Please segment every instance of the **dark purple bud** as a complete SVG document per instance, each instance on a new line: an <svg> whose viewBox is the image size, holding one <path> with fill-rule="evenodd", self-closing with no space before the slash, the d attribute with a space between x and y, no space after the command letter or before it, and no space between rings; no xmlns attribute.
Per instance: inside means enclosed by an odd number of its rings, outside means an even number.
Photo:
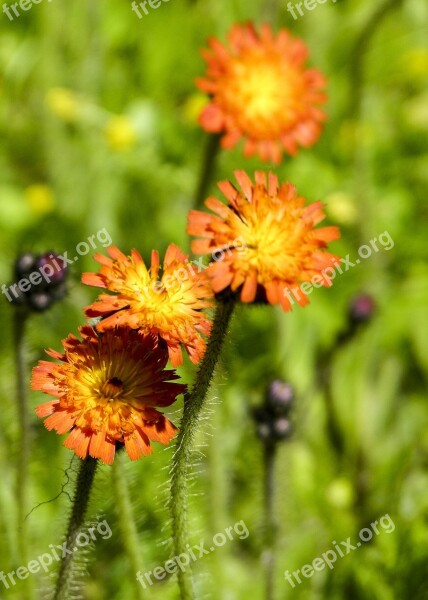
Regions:
<svg viewBox="0 0 428 600"><path fill-rule="evenodd" d="M351 324L356 325L369 321L373 316L376 309L376 305L374 299L368 294L361 294L355 297L354 297L350 304L349 309L349 317Z"/></svg>
<svg viewBox="0 0 428 600"><path fill-rule="evenodd" d="M291 424L289 420L285 418L279 418L274 421L273 426L273 432L275 439L279 441L286 439L290 436L292 428Z"/></svg>
<svg viewBox="0 0 428 600"><path fill-rule="evenodd" d="M63 265L63 261L59 258L57 254L52 251L50 251L38 257L37 262L37 269L42 275L45 281L48 286L52 284L54 285L64 281L68 273L67 265Z"/></svg>
<svg viewBox="0 0 428 600"><path fill-rule="evenodd" d="M54 301L53 297L50 293L43 291L31 294L28 298L28 303L31 309L37 312L42 312L48 309Z"/></svg>
<svg viewBox="0 0 428 600"><path fill-rule="evenodd" d="M260 440L266 442L271 439L272 435L271 424L270 424L266 422L261 422L257 424L256 432Z"/></svg>
<svg viewBox="0 0 428 600"><path fill-rule="evenodd" d="M18 256L15 262L14 269L15 276L17 280L22 278L37 268L36 264L37 262L37 257L30 252L26 252Z"/></svg>
<svg viewBox="0 0 428 600"><path fill-rule="evenodd" d="M286 414L291 408L294 398L294 389L290 384L280 380L274 380L268 387L266 398L266 403L269 408L274 410L278 414Z"/></svg>

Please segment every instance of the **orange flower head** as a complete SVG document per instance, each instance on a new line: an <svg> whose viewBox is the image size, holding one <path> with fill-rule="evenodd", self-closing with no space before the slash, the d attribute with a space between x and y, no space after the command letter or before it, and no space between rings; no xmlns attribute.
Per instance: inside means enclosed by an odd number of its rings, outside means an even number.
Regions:
<svg viewBox="0 0 428 600"><path fill-rule="evenodd" d="M174 371L165 369L168 359L167 351L161 348L154 336L143 336L132 330L125 328L112 329L101 335L88 325L79 329L82 340L70 334L63 342L64 354L48 349L47 354L61 362L41 361L33 370L31 387L55 398L36 407L36 414L42 418L47 417L44 423L47 429L63 434L70 431L64 445L84 460L88 455L112 465L116 450L124 445L132 461L152 452L150 440L167 444L174 436L177 428L154 407L171 405L179 394L185 391L186 385L170 382L178 378Z"/></svg>
<svg viewBox="0 0 428 600"><path fill-rule="evenodd" d="M125 325L142 333L156 335L166 343L173 367L182 364L183 360L180 344L183 345L193 363L199 362L205 352L206 344L201 334L209 335L211 327L211 322L202 310L213 305L213 292L207 274L187 261L188 257L176 246L171 243L166 252L162 275L159 280L159 253L152 251L151 266L148 270L141 256L135 249L128 258L117 248L113 246L107 250L111 258L96 253L95 258L102 266L98 274L84 273L82 277L83 283L113 291L115 295L101 294L99 299L86 309L85 314L89 317L104 317L95 327L101 333L115 326Z"/></svg>
<svg viewBox="0 0 428 600"><path fill-rule="evenodd" d="M244 171L236 171L235 175L240 187L236 188L228 181L217 185L228 200L227 206L215 197L209 198L204 204L217 215L192 210L189 216L188 233L203 238L192 242L192 251L197 254L209 254L218 259L211 262L207 270L215 292L219 293L228 288L233 292L239 289L241 301L247 303L258 301L281 305L284 310L291 310L293 299L291 292L302 307L309 302L299 283L313 281L319 285L330 286L334 269L340 259L324 250L328 242L339 238L338 227L314 228L324 217L321 202L315 202L305 207L305 199L297 194L294 186L289 183L279 185L277 177L270 173L268 179L265 172L255 172L255 185Z"/></svg>
<svg viewBox="0 0 428 600"><path fill-rule="evenodd" d="M303 41L292 37L288 31L283 28L275 37L269 25L263 25L259 34L251 24L233 26L229 34L229 48L214 39L210 40L211 49L202 51L208 66L206 77L197 81L198 87L209 94L211 100L200 115L200 123L207 132L223 133L222 144L224 148L232 148L241 138L245 138L244 155L249 156L256 154L264 161L281 162L283 151L294 156L299 146L309 147L318 140L325 115L318 106L326 101L326 97L322 90L325 86L325 78L318 70L305 68L308 51Z"/></svg>

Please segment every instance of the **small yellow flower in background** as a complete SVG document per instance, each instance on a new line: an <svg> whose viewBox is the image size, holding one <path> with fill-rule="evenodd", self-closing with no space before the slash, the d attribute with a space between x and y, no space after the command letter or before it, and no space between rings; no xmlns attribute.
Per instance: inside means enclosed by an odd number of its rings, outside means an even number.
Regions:
<svg viewBox="0 0 428 600"><path fill-rule="evenodd" d="M46 103L49 108L55 115L64 120L70 122L76 121L79 113L79 106L80 102L78 96L72 91L68 89L60 87L54 87L47 92L46 99Z"/></svg>
<svg viewBox="0 0 428 600"><path fill-rule="evenodd" d="M333 506L340 509L346 509L353 505L354 497L354 490L349 480L345 478L335 478L326 489L326 497L329 503Z"/></svg>
<svg viewBox="0 0 428 600"><path fill-rule="evenodd" d="M413 97L403 104L403 113L406 123L410 128L424 132L428 131L428 92L425 92L414 97Z"/></svg>
<svg viewBox="0 0 428 600"><path fill-rule="evenodd" d="M407 73L411 76L420 77L427 77L428 73L428 48L413 48L403 55L403 67L406 73Z"/></svg>
<svg viewBox="0 0 428 600"><path fill-rule="evenodd" d="M54 195L50 187L44 184L33 184L24 189L24 194L26 202L34 213L42 215L53 211L55 207L55 200Z"/></svg>
<svg viewBox="0 0 428 600"><path fill-rule="evenodd" d="M334 221L346 225L351 225L357 222L358 216L358 212L351 195L350 195L345 192L339 191L331 194L325 199L328 216Z"/></svg>
<svg viewBox="0 0 428 600"><path fill-rule="evenodd" d="M107 123L105 130L105 135L108 146L113 150L120 151L124 151L132 149L135 145L137 140L137 133L134 125L128 117L124 115L114 115Z"/></svg>
<svg viewBox="0 0 428 600"><path fill-rule="evenodd" d="M191 124L198 124L200 114L205 108L208 105L209 101L206 96L200 93L196 93L189 96L184 104L182 111L183 116L185 121Z"/></svg>

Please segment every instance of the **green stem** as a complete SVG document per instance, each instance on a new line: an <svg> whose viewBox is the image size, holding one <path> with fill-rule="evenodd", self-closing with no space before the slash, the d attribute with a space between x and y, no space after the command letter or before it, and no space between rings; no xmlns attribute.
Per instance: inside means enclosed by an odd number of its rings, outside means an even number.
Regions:
<svg viewBox="0 0 428 600"><path fill-rule="evenodd" d="M135 583L136 598L140 600L144 599L143 589L136 579L136 575L140 568L140 553L136 526L125 475L122 457L118 455L113 465L112 472L115 501L122 540L129 564L132 576Z"/></svg>
<svg viewBox="0 0 428 600"><path fill-rule="evenodd" d="M386 0L382 4L378 5L363 28L354 45L349 62L350 67L349 71L351 75L351 91L350 110L351 116L358 118L361 110L362 97L363 93L364 66L367 56L367 51L372 40L379 27L392 10L396 9L402 4L403 0Z"/></svg>
<svg viewBox="0 0 428 600"><path fill-rule="evenodd" d="M350 83L349 118L357 124L362 121L363 111L365 68L367 61L367 57L371 42L382 24L392 11L400 7L404 0L387 0L378 4L360 32L352 49L348 63L349 65ZM353 147L354 188L354 194L358 199L366 216L361 225L360 233L362 244L371 234L371 225L373 221L373 204L368 196L369 162L366 144L361 141L357 126L354 133Z"/></svg>
<svg viewBox="0 0 428 600"><path fill-rule="evenodd" d="M69 596L70 591L76 582L73 581L73 572L72 567L76 555L75 548L77 551L76 541L84 522L97 466L97 460L91 457L81 461L80 468L77 479L72 511L69 521L66 537L66 548L73 553L67 553L62 559L55 592L53 600L66 600Z"/></svg>
<svg viewBox="0 0 428 600"><path fill-rule="evenodd" d="M345 441L338 417L333 397L332 382L332 368L334 360L335 351L340 352L344 344L338 336L335 343L320 359L317 367L319 384L322 389L326 415L326 432L328 436L331 448L333 449L339 463L342 463L345 453Z"/></svg>
<svg viewBox="0 0 428 600"><path fill-rule="evenodd" d="M264 508L265 550L264 554L265 572L265 600L273 600L274 596L274 548L275 532L274 509L274 475L276 452L276 444L268 442L264 445Z"/></svg>
<svg viewBox="0 0 428 600"><path fill-rule="evenodd" d="M263 5L262 16L263 21L266 21L272 24L276 24L278 17L278 0L266 0Z"/></svg>
<svg viewBox="0 0 428 600"><path fill-rule="evenodd" d="M215 369L234 309L234 301L229 300L218 303L212 330L204 357L199 366L194 384L190 392L185 395L183 414L179 433L177 437L172 467L171 486L171 505L173 536L175 554L178 555L187 552L188 535L187 526L187 476L192 454L192 446L193 442L208 390ZM178 574L178 581L182 600L190 600L194 599L192 574L189 566L184 572L180 570Z"/></svg>
<svg viewBox="0 0 428 600"><path fill-rule="evenodd" d="M195 195L194 206L195 209L202 207L203 203L206 198L206 196L215 166L216 160L220 147L220 134L210 134L206 142L205 152L199 179Z"/></svg>
<svg viewBox="0 0 428 600"><path fill-rule="evenodd" d="M14 330L14 344L16 375L17 395L17 402L19 425L19 448L17 462L17 477L16 481L17 499L17 516L19 535L19 551L21 564L26 564L27 544L27 530L25 518L26 512L26 502L28 478L28 467L30 451L30 425L27 395L27 369L25 351L25 336L28 314L25 310L17 309L14 312L13 324Z"/></svg>

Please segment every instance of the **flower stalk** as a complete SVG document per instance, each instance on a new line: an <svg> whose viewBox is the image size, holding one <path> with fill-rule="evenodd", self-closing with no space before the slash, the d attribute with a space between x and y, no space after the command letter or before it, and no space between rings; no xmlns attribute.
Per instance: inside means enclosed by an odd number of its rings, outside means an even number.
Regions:
<svg viewBox="0 0 428 600"><path fill-rule="evenodd" d="M274 573L275 565L274 560L275 554L274 550L275 538L274 503L274 493L275 483L274 479L277 445L274 443L266 443L264 446L264 523L265 541L264 545L265 585L265 600L273 600L274 596Z"/></svg>
<svg viewBox="0 0 428 600"><path fill-rule="evenodd" d="M171 488L171 508L174 548L176 556L185 552L188 541L187 518L187 476L192 454L192 446L211 380L228 330L235 304L234 300L229 299L218 303L211 333L203 360L199 366L194 384L190 392L185 395L183 414L172 463ZM190 600L194 598L192 573L188 566L187 570L178 572L178 581L180 590L181 600Z"/></svg>
<svg viewBox="0 0 428 600"><path fill-rule="evenodd" d="M136 524L129 495L129 491L124 471L123 454L117 456L112 468L113 487L114 491L115 501L123 545L128 559L131 575L135 583L136 598L140 600L144 599L143 589L136 579L135 575L140 569L140 552Z"/></svg>
<svg viewBox="0 0 428 600"><path fill-rule="evenodd" d="M76 484L72 510L69 521L66 537L66 549L70 551L63 555L54 596L52 600L66 600L75 584L73 580L73 563L76 557L76 542L84 521L88 506L93 483L97 467L97 460L91 457L88 457L81 462Z"/></svg>
<svg viewBox="0 0 428 600"><path fill-rule="evenodd" d="M214 172L215 172L215 164L220 148L220 134L210 134L207 139L206 144L203 161L195 194L194 204L194 208L198 208L202 207L204 199L206 198L210 182Z"/></svg>
<svg viewBox="0 0 428 600"><path fill-rule="evenodd" d="M27 369L25 351L25 335L28 318L29 313L24 309L15 309L13 318L15 365L16 369L17 404L19 425L19 448L17 460L17 473L16 477L17 499L17 517L19 533L19 543L20 559L24 565L26 561L27 535L27 530L25 518L26 510L26 502L28 479L28 469L30 450L30 424L27 397Z"/></svg>
<svg viewBox="0 0 428 600"><path fill-rule="evenodd" d="M266 391L264 403L253 409L253 417L255 421L257 434L263 445L263 492L264 506L263 515L264 519L263 528L264 533L262 558L265 574L265 600L274 600L275 594L274 582L275 576L275 563L276 541L278 526L275 520L275 470L278 445L288 439L292 430L289 414L294 400L294 391L290 383L277 379L269 384Z"/></svg>

